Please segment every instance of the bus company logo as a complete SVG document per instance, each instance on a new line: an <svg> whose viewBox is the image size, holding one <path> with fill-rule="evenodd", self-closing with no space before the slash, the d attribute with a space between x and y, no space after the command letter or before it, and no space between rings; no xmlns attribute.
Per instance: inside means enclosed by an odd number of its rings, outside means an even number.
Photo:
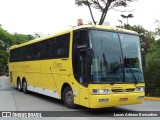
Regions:
<svg viewBox="0 0 160 120"><path fill-rule="evenodd" d="M55 68L63 68L62 65L62 63L57 63L59 62L54 61L53 66Z"/></svg>
<svg viewBox="0 0 160 120"><path fill-rule="evenodd" d="M12 117L11 114L11 112L2 112L2 117Z"/></svg>

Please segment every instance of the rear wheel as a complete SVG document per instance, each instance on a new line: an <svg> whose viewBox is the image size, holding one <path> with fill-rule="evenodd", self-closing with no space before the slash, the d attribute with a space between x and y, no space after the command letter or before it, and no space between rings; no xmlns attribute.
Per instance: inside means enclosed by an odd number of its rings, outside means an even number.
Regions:
<svg viewBox="0 0 160 120"><path fill-rule="evenodd" d="M18 91L22 92L20 91L22 91L21 82L19 78L17 81L17 85Z"/></svg>
<svg viewBox="0 0 160 120"><path fill-rule="evenodd" d="M22 89L25 94L29 93L28 92L27 87L27 83L25 79L23 80Z"/></svg>
<svg viewBox="0 0 160 120"><path fill-rule="evenodd" d="M70 87L66 87L63 92L63 101L65 105L69 108L76 108L77 107L74 103L74 97L72 89Z"/></svg>

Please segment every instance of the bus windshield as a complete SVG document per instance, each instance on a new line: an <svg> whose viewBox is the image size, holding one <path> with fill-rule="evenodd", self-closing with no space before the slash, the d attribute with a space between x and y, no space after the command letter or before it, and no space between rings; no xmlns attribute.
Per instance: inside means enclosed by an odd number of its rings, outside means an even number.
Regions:
<svg viewBox="0 0 160 120"><path fill-rule="evenodd" d="M142 69L140 43L139 36L115 32L111 32L99 30L90 30L89 34L90 38L90 46L93 51L94 56L93 57L93 62L91 66L91 82L96 83L131 83L144 82L143 79Z"/></svg>

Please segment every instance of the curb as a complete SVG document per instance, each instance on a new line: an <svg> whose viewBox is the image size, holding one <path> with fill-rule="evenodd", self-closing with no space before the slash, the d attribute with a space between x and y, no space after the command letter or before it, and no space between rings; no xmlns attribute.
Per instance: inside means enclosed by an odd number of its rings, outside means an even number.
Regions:
<svg viewBox="0 0 160 120"><path fill-rule="evenodd" d="M151 100L160 101L160 97L144 97L144 100Z"/></svg>

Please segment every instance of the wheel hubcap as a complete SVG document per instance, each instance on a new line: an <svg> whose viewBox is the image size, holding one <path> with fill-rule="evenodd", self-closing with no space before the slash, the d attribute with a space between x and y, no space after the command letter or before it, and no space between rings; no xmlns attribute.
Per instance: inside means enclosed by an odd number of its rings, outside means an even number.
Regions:
<svg viewBox="0 0 160 120"><path fill-rule="evenodd" d="M18 82L18 88L20 91L21 87L20 82Z"/></svg>
<svg viewBox="0 0 160 120"><path fill-rule="evenodd" d="M66 100L68 104L73 104L73 95L72 91L68 91L66 95Z"/></svg>
<svg viewBox="0 0 160 120"><path fill-rule="evenodd" d="M27 90L26 89L26 82L24 82L23 85L23 91Z"/></svg>

